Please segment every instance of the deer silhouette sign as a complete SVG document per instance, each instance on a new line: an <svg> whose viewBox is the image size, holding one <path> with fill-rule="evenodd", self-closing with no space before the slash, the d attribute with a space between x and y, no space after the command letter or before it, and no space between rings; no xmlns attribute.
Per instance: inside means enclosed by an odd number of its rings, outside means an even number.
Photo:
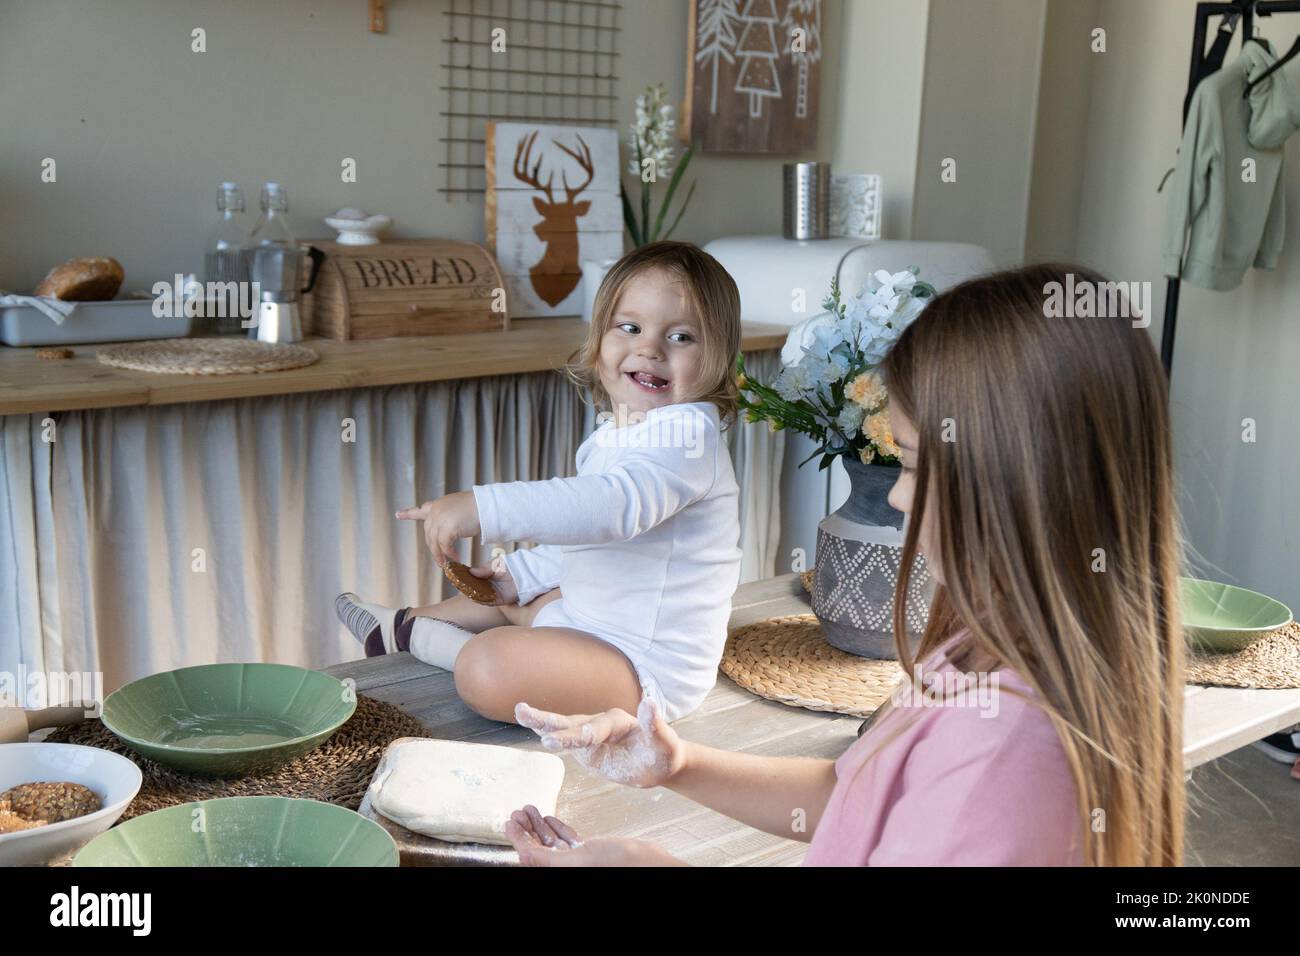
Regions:
<svg viewBox="0 0 1300 956"><path fill-rule="evenodd" d="M568 187L566 174L562 171L562 184L565 194L564 201L557 201L552 193L553 169L543 186L540 180L541 158L529 169L533 147L539 131L521 137L517 146L513 173L515 178L542 192L545 198L533 196L534 206L542 218L532 229L545 245L544 256L528 270L533 289L542 300L554 307L571 295L581 280L577 220L589 211L591 204L589 200L576 201L578 196L591 182L594 174L591 152L581 135L577 135L579 149L575 151L554 140L556 146L575 160L586 173L586 179L577 187Z"/></svg>

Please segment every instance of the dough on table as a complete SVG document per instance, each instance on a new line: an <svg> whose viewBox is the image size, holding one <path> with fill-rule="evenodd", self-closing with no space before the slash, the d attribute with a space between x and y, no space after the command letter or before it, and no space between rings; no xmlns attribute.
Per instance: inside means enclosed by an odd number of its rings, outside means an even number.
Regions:
<svg viewBox="0 0 1300 956"><path fill-rule="evenodd" d="M408 829L444 841L510 845L503 832L512 812L532 803L545 815L553 815L565 772L563 761L557 755L498 746L443 740L415 739L393 742L384 753L367 792L372 808L383 816Z"/></svg>

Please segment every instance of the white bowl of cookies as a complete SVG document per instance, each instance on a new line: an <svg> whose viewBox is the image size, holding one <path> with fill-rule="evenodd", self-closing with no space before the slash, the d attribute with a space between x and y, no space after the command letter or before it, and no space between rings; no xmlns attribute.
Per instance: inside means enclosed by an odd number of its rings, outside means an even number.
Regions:
<svg viewBox="0 0 1300 956"><path fill-rule="evenodd" d="M31 742L0 744L0 866L41 865L60 861L106 830L119 818L141 787L142 776L138 767L124 756L95 747L61 743Z"/></svg>

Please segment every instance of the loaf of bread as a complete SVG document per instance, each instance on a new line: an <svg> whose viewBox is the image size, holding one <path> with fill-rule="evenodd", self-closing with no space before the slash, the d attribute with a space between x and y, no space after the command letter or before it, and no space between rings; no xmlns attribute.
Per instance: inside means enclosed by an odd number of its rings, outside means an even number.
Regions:
<svg viewBox="0 0 1300 956"><path fill-rule="evenodd" d="M124 278L123 268L118 261L110 257L89 257L72 259L52 269L36 287L33 293L38 296L52 296L67 301L101 301L110 300L118 293Z"/></svg>

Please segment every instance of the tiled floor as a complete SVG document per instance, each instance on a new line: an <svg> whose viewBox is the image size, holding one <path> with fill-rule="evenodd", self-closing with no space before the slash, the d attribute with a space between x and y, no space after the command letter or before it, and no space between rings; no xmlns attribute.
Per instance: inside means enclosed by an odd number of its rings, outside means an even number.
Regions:
<svg viewBox="0 0 1300 956"><path fill-rule="evenodd" d="M1300 781L1291 777L1288 765L1273 760L1254 747L1245 747L1195 769L1187 789L1188 817L1185 847L1186 866L1235 866L1239 865L1300 866Z"/></svg>

